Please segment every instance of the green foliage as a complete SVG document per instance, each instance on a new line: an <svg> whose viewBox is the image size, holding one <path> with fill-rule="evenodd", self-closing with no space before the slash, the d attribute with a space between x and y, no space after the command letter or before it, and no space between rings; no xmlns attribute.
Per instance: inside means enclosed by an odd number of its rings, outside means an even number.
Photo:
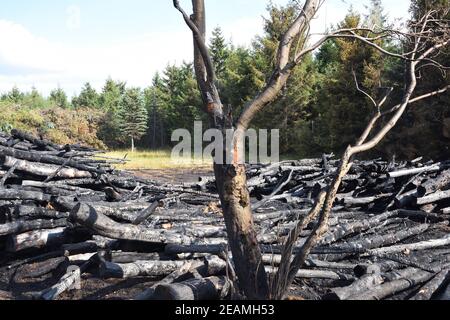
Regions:
<svg viewBox="0 0 450 320"><path fill-rule="evenodd" d="M326 150L340 153L362 133L370 116L376 111L367 98L356 89L355 74L359 86L365 91L373 96L377 96L379 88L383 86L384 79L382 76L385 60L377 50L363 44L359 41L346 39L337 39L322 47L317 57L317 64L321 74L318 86L316 106L312 122L308 125L310 132L303 130L306 134L305 140L312 142L313 151L318 152ZM360 15L351 10L337 28L355 28L362 26L362 20ZM385 45L380 41L379 45ZM377 1L373 2L378 5Z"/></svg>
<svg viewBox="0 0 450 320"><path fill-rule="evenodd" d="M69 104L66 93L60 88L59 88L52 90L50 94L49 101L56 107L62 108L64 109L69 107Z"/></svg>
<svg viewBox="0 0 450 320"><path fill-rule="evenodd" d="M206 123L206 115L200 108L202 103L192 64L184 63L180 65L168 65L162 72L155 75L150 86L144 89L127 88L125 83L107 79L101 92L96 92L89 83L85 84L79 95L72 99L73 110L63 89L52 90L49 98L43 97L34 89L24 94L16 87L0 96L0 130L7 131L14 127L41 134L60 143L77 142L99 147L122 148L129 144L130 137L141 146L159 148L170 146L171 133L179 127L193 131L194 121L202 120ZM335 39L325 42L317 52L307 56L293 72L289 81L275 101L264 109L252 123L255 128L281 128L281 152L287 154L309 157L331 152L339 153L360 135L369 117L375 112L373 104L356 88L354 73L361 89L378 98L389 86L395 89L386 105L393 106L401 97L404 84L404 62L399 59L383 56L375 49L355 40ZM220 28L214 28L209 46L218 77L218 86L223 104L232 107L235 118L266 84L273 71L281 36L300 13L298 1L292 0L285 6L268 5L268 16L264 21L264 33L255 39L250 48L236 47L226 42ZM412 158L422 154L437 157L450 152L450 94L445 94L411 106L396 128L370 156L397 156L401 158ZM372 0L363 16L351 10L346 17L336 28L364 26L386 27L388 23L380 0ZM449 73L442 75L433 67L424 67L416 95L431 91L450 83ZM411 11L413 17L419 17L428 10L449 8L449 0L412 0ZM391 51L399 51L408 44L379 40L377 44ZM448 48L439 60L441 64L448 65L450 54ZM305 39L297 38L292 50L297 50Z"/></svg>
<svg viewBox="0 0 450 320"><path fill-rule="evenodd" d="M105 146L97 137L97 131L98 125L102 120L103 114L89 109L69 110L56 107L46 108L42 109L30 108L6 102L1 102L0 107L0 131L7 132L14 128L30 132L36 135L42 135L44 138L49 139L59 144L78 143L91 146L98 148L105 148Z"/></svg>
<svg viewBox="0 0 450 320"><path fill-rule="evenodd" d="M100 104L100 98L96 91L91 85L88 81L82 89L78 97L74 97L72 100L72 104L74 108L99 108Z"/></svg>
<svg viewBox="0 0 450 320"><path fill-rule="evenodd" d="M212 33L212 37L209 48L211 53L217 76L220 80L226 68L226 63L228 58L230 54L229 50L225 42L222 31L220 27L216 27Z"/></svg>
<svg viewBox="0 0 450 320"><path fill-rule="evenodd" d="M411 158L420 154L435 158L446 157L450 154L450 94L446 93L411 105L406 114L401 120L399 124L398 129L393 132L384 143L383 146L389 153L394 154L402 158ZM450 84L450 73L448 69L444 73L432 66L428 66L421 69L421 77L415 94L419 95L430 92ZM448 11L450 4L450 0L413 0L411 7L412 16L416 19L423 17L429 10L436 10L437 15L446 19L450 19L450 15ZM446 48L441 53L437 60L440 64L448 66L450 59L450 49Z"/></svg>
<svg viewBox="0 0 450 320"><path fill-rule="evenodd" d="M121 104L122 97L125 91L125 83L114 81L111 78L107 79L99 98L99 104L100 108L105 114L105 118L100 126L98 136L107 146L116 148L121 146L121 137L119 113Z"/></svg>
<svg viewBox="0 0 450 320"><path fill-rule="evenodd" d="M144 136L147 130L148 126L148 115L144 103L141 91L139 88L131 88L126 90L122 98L121 103L119 114L120 128L121 131L124 136L132 140L132 144L134 144L134 140L138 140Z"/></svg>
<svg viewBox="0 0 450 320"><path fill-rule="evenodd" d="M156 85L156 95L159 97L157 102L163 112L167 131L170 133L177 129L183 128L184 129L192 130L194 125L194 121L206 119L200 107L202 105L200 95L194 73L192 64L184 63L181 67L172 66L168 66L164 72L162 77Z"/></svg>

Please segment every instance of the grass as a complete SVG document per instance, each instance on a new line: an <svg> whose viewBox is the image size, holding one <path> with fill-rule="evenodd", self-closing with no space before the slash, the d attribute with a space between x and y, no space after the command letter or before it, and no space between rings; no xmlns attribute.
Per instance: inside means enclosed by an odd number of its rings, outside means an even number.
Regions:
<svg viewBox="0 0 450 320"><path fill-rule="evenodd" d="M159 150L155 151L149 150L138 150L134 152L130 150L119 150L108 152L103 156L121 159L125 158L129 161L125 164L121 165L116 165L117 169L126 170L149 170L180 169L201 168L208 168L212 166L212 160L203 162L188 160L182 158L176 159L171 159L171 150L167 149L168 150ZM298 159L298 155L281 155L279 160L287 160Z"/></svg>
<svg viewBox="0 0 450 320"><path fill-rule="evenodd" d="M180 158L178 159L172 159L171 154L171 150L159 150L155 151L145 150L132 152L129 150L116 150L105 154L104 156L114 158L122 159L126 157L128 161L126 164L120 165L116 165L117 169L128 170L176 169L183 169L197 167L195 168L204 167L208 167L212 165L212 162L204 161L206 162L195 162Z"/></svg>

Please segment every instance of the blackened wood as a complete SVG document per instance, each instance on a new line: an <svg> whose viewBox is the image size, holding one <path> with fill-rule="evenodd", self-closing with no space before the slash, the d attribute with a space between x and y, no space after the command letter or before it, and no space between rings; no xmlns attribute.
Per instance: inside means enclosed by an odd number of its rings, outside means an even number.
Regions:
<svg viewBox="0 0 450 320"><path fill-rule="evenodd" d="M23 279L27 279L39 277L43 276L53 271L59 267L63 264L68 262L67 257L61 256L56 258L51 258L47 260L31 265L24 265L16 271L14 277L16 282L19 281L23 281Z"/></svg>
<svg viewBox="0 0 450 320"><path fill-rule="evenodd" d="M11 134L14 138L31 142L34 145L44 150L63 150L62 146L55 144L50 141L43 139L38 139L32 135L23 131L18 130L14 128L11 132Z"/></svg>
<svg viewBox="0 0 450 320"><path fill-rule="evenodd" d="M450 197L450 190L446 190L448 191L442 191L436 192L427 196L420 198L419 197L416 201L416 205L424 205L434 203L445 199L449 199Z"/></svg>
<svg viewBox="0 0 450 320"><path fill-rule="evenodd" d="M2 177L0 181L0 187L3 187L8 179L12 176L13 176L15 169L16 171L17 165L13 165Z"/></svg>
<svg viewBox="0 0 450 320"><path fill-rule="evenodd" d="M152 300L154 297L155 289L160 285L166 285L170 284L174 282L179 278L185 276L193 270L191 269L195 269L201 266L203 266L203 262L199 261L187 261L183 266L166 277L149 288L142 292L133 299L142 301L145 300Z"/></svg>
<svg viewBox="0 0 450 320"><path fill-rule="evenodd" d="M154 202L147 208L138 213L135 220L133 222L134 225L138 225L142 223L150 217L150 215L152 215L160 204L159 202Z"/></svg>
<svg viewBox="0 0 450 320"><path fill-rule="evenodd" d="M172 273L183 266L186 263L183 261L137 261L132 263L122 264L114 263L105 261L100 264L100 273L103 278L118 278L125 279L135 277L157 277L166 276Z"/></svg>
<svg viewBox="0 0 450 320"><path fill-rule="evenodd" d="M114 221L102 214L98 212L91 206L84 204L77 204L71 212L70 219L75 222L79 223L92 230L96 233L100 235L115 239L132 240L155 243L163 243L188 244L192 242L192 239L181 234L172 233L164 230L151 230L130 224L120 224Z"/></svg>
<svg viewBox="0 0 450 320"><path fill-rule="evenodd" d="M65 228L55 228L57 229L41 230L33 231L11 236L8 240L6 248L8 252L16 252L31 248L42 248L51 245L60 244L64 241L65 235Z"/></svg>
<svg viewBox="0 0 450 320"><path fill-rule="evenodd" d="M439 273L431 280L422 287L420 289L418 293L409 300L431 300L432 296L441 288L446 285L446 284L450 279L450 269L446 268Z"/></svg>
<svg viewBox="0 0 450 320"><path fill-rule="evenodd" d="M63 178L91 178L92 174L87 171L82 171L77 169L71 168L61 168L58 166L47 164L17 159L9 156L4 156L0 158L0 160L4 166L8 168L16 167L16 170L26 172L33 175L42 176L46 177L55 175L55 176Z"/></svg>
<svg viewBox="0 0 450 320"><path fill-rule="evenodd" d="M207 300L215 300L221 297L222 290L225 286L227 279L223 277L212 277L201 279L190 279L180 283L176 283L165 285L159 285L155 290L154 297L158 300L194 300L198 301Z"/></svg>
<svg viewBox="0 0 450 320"><path fill-rule="evenodd" d="M373 288L367 291L351 297L352 300L381 300L387 297L391 296L395 294L414 287L423 283L431 279L435 275L429 272L420 270L413 268L407 268L398 279L387 282Z"/></svg>
<svg viewBox="0 0 450 320"><path fill-rule="evenodd" d="M364 275L349 286L340 288L331 289L331 292L326 295L324 299L339 300L352 300L360 294L366 292L383 283L384 280L381 274L380 270L376 272Z"/></svg>
<svg viewBox="0 0 450 320"><path fill-rule="evenodd" d="M206 253L211 254L218 255L226 251L228 246L219 244L220 245L182 245L168 244L165 248L165 253L168 254L172 254L172 255L184 253Z"/></svg>
<svg viewBox="0 0 450 320"><path fill-rule="evenodd" d="M37 219L39 220L25 221L16 221L9 223L4 224L0 224L0 236L10 235L12 234L23 233L28 231L46 229L52 229L60 227L67 227L67 219L49 220L45 220Z"/></svg>
<svg viewBox="0 0 450 320"><path fill-rule="evenodd" d="M351 222L352 223L346 223L342 225L335 228L328 233L319 244L322 245L330 244L339 240L351 234L364 231L376 226L388 219L394 217L398 215L398 212L395 211L391 212L387 212L383 214L379 215L367 220Z"/></svg>
<svg viewBox="0 0 450 320"><path fill-rule="evenodd" d="M67 218L69 217L69 213L63 212L59 212L54 210L42 208L43 207L37 207L21 205L16 205L13 210L13 214L18 217L27 218L45 218L60 219Z"/></svg>
<svg viewBox="0 0 450 320"><path fill-rule="evenodd" d="M445 218L447 217L440 215L431 213L423 212L425 211L404 210L398 210L400 218L401 217L407 217L414 220L418 219L419 220L423 222L441 222L447 219Z"/></svg>
<svg viewBox="0 0 450 320"><path fill-rule="evenodd" d="M22 190L8 189L0 189L0 199L3 200L31 200L43 202L47 202L50 201L51 197L50 195L47 195L41 192L31 191Z"/></svg>
<svg viewBox="0 0 450 320"><path fill-rule="evenodd" d="M322 279L343 280L354 280L354 276L330 270L316 270L300 269L296 274L295 278L302 279ZM267 272L271 274L275 274L277 272L277 268L270 266L266 266L265 268Z"/></svg>
<svg viewBox="0 0 450 320"><path fill-rule="evenodd" d="M442 247L450 245L450 234L444 237L439 239L434 239L426 241L419 242L399 245L383 248L369 250L366 255L377 255L393 253L408 251L413 251L431 249Z"/></svg>
<svg viewBox="0 0 450 320"><path fill-rule="evenodd" d="M67 290L76 289L81 290L81 276L91 265L95 263L96 259L96 255L95 255L80 267L76 266L69 266L65 275L60 279L58 283L51 287L45 290L41 294L41 298L45 300L54 300L60 295Z"/></svg>
<svg viewBox="0 0 450 320"><path fill-rule="evenodd" d="M436 192L449 185L450 185L450 168L439 173L439 174L436 179L431 178L422 184L418 187L424 195L427 195Z"/></svg>
<svg viewBox="0 0 450 320"><path fill-rule="evenodd" d="M151 260L155 261L162 260L171 260L171 257L162 253L146 253L130 252L114 251L110 253L109 257L111 262L116 263L130 263L138 261L144 261Z"/></svg>
<svg viewBox="0 0 450 320"><path fill-rule="evenodd" d="M418 226L399 231L394 233L390 233L382 235L376 234L362 238L361 240L349 242L345 244L336 245L329 247L320 247L313 250L314 253L329 254L338 253L363 253L373 248L378 248L383 247L397 243L402 241L408 238L421 234L428 230L430 226L427 224L423 224Z"/></svg>

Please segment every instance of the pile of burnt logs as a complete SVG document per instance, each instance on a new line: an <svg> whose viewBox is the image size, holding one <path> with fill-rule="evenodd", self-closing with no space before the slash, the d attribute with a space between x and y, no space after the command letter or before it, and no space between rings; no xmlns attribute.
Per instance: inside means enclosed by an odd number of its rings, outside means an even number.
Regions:
<svg viewBox="0 0 450 320"><path fill-rule="evenodd" d="M139 178L114 169L114 165L126 160L105 158L99 151L75 145L61 146L16 130L9 135L0 134L0 299L62 299L107 298L92 291L93 283L119 284L131 280L132 286L121 299L226 299L239 298L231 255L228 249L226 232L214 181L211 177L201 177L196 184L169 185ZM450 215L450 163L425 163L418 159L411 162L397 163L378 160L356 162L341 187L332 214L329 230L298 273L291 294L306 299L435 299L444 296L449 279L450 259L449 219ZM254 218L267 272L273 274L281 263L281 250L285 239L298 220L307 214L319 192L329 184L338 165L337 161L325 156L321 159L280 162L276 164L248 167L249 187L253 198ZM306 240L314 226L314 221L302 233L296 244L295 253Z"/></svg>

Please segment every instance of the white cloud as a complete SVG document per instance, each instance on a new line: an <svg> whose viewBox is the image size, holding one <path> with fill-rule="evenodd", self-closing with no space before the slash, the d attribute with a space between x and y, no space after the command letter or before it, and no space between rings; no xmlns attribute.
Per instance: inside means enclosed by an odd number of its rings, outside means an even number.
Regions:
<svg viewBox="0 0 450 320"><path fill-rule="evenodd" d="M70 5L66 10L66 12L68 16L66 21L66 25L68 29L72 31L75 30L79 29L81 26L81 10L79 6L75 5Z"/></svg>
<svg viewBox="0 0 450 320"><path fill-rule="evenodd" d="M83 82L89 81L99 90L108 76L125 81L134 86L147 86L151 81L154 73L163 69L169 63L178 64L185 60L192 60L192 41L188 31L151 33L122 41L92 46L73 46L69 44L56 43L35 35L21 25L10 21L0 20L0 85L0 91L10 90L13 85L17 85L21 89L28 90L33 85L46 94L53 88L59 85L70 94L79 90ZM7 70L18 70L15 72L7 72Z"/></svg>

